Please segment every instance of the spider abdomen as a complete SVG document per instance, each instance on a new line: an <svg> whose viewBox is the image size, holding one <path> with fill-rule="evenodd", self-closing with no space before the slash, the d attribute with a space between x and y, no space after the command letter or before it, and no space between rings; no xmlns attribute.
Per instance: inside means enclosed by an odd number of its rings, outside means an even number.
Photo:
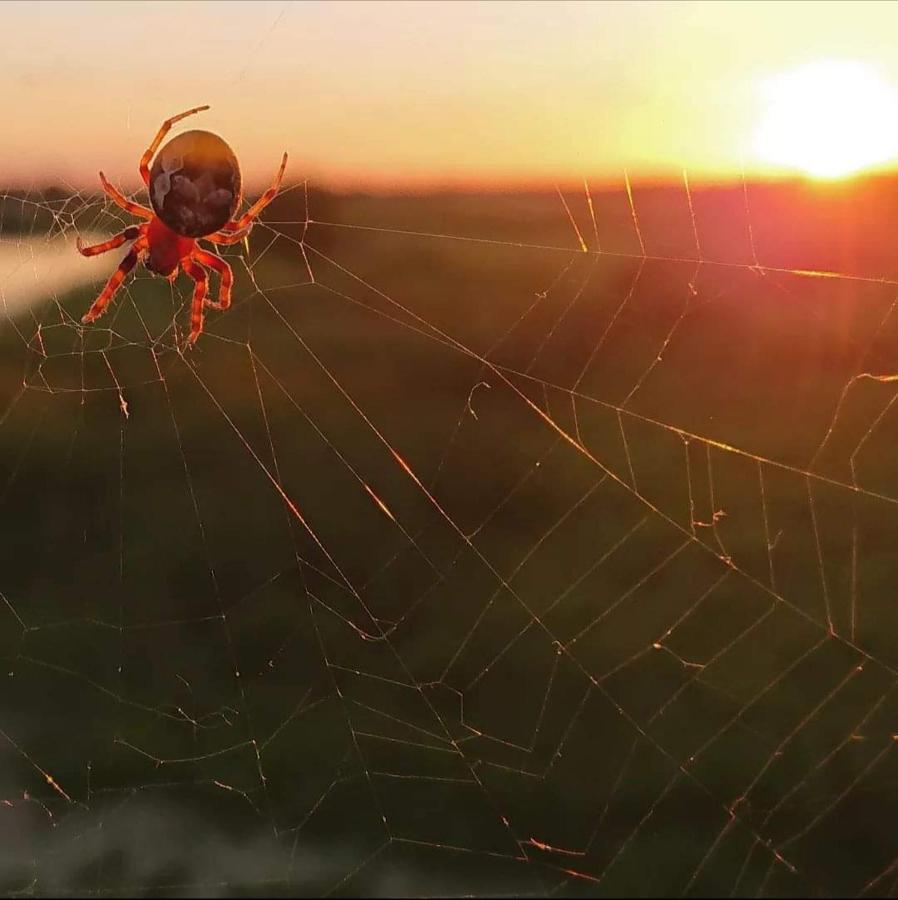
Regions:
<svg viewBox="0 0 898 900"><path fill-rule="evenodd" d="M169 229L184 237L197 238L216 232L228 222L239 206L242 194L242 177L236 156L227 143L216 134L202 130L191 130L178 135L158 151L150 172L149 196L152 208L158 217Z"/></svg>

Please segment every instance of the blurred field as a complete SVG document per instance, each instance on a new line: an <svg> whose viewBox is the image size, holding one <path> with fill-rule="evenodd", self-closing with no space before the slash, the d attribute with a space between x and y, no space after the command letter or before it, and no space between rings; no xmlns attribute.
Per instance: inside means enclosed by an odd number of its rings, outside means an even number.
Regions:
<svg viewBox="0 0 898 900"><path fill-rule="evenodd" d="M881 381L854 376L898 372L896 184L879 179L850 186L756 185L712 188L634 187L635 221L624 187L592 192L594 220L582 188L564 190L576 230L557 195L336 196L295 189L274 203L245 251L233 251L236 306L225 315L211 314L196 350L181 353L188 289L140 273L93 329L74 325L100 288L94 282L0 325L0 504L5 537L0 568L0 646L7 672L0 716L0 882L9 890L183 893L200 883L220 892L471 893L652 894L857 893L898 855L891 815L896 720L896 532L895 385ZM0 237L16 243L74 227L111 232L118 225L100 203L50 193L3 200Z"/></svg>

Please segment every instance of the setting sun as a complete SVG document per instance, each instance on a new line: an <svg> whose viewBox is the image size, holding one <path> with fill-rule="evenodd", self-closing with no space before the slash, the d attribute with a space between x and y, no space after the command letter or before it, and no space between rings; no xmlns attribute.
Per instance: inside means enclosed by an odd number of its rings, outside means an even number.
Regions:
<svg viewBox="0 0 898 900"><path fill-rule="evenodd" d="M842 177L884 162L898 155L898 97L893 86L881 77L875 67L861 62L845 60L826 60L805 65L769 78L762 87L767 109L755 136L755 149L759 157L767 162L793 167L813 176L825 178Z"/></svg>

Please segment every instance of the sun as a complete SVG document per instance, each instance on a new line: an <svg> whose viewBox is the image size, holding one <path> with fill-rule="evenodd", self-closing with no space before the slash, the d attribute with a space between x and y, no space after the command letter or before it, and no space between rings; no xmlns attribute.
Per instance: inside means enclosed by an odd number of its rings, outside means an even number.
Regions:
<svg viewBox="0 0 898 900"><path fill-rule="evenodd" d="M888 161L898 155L898 95L893 87L871 64L850 60L821 60L792 69L769 78L761 86L765 104L764 114L755 134L754 147L758 157L768 163L800 170L809 175L822 178L844 177Z"/></svg>

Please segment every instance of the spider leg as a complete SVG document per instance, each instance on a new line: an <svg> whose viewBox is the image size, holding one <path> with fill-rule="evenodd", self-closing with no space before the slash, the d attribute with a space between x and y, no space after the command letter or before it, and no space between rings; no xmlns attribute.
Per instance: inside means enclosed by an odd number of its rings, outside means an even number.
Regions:
<svg viewBox="0 0 898 900"><path fill-rule="evenodd" d="M208 284L207 274L203 268L191 258L188 257L181 262L185 272L195 283L191 309L191 326L188 341L191 345L195 343L203 329L203 304Z"/></svg>
<svg viewBox="0 0 898 900"><path fill-rule="evenodd" d="M76 240L76 245L79 253L85 257L89 257L104 253L120 246L130 240L134 240L140 237L142 231L145 226L130 226L107 241L94 245L85 247L82 242L80 236Z"/></svg>
<svg viewBox="0 0 898 900"><path fill-rule="evenodd" d="M217 232L203 237L202 240L206 240L212 243L222 245L228 245L237 243L247 237L252 229L252 223L238 231L227 233Z"/></svg>
<svg viewBox="0 0 898 900"><path fill-rule="evenodd" d="M150 170L149 163L162 141L173 125L182 119L196 113L210 109L208 105L193 108L170 118L165 121L160 128L154 139L141 158L139 167L142 179L149 188L150 180Z"/></svg>
<svg viewBox="0 0 898 900"><path fill-rule="evenodd" d="M142 218L151 219L153 215L152 211L140 205L125 198L106 178L102 170L99 174L100 180L104 191L118 206L134 215Z"/></svg>
<svg viewBox="0 0 898 900"><path fill-rule="evenodd" d="M226 223L221 230L225 232L234 232L242 230L251 224L261 212L275 197L282 181L288 159L288 154L284 153L279 170L271 186L240 218Z"/></svg>
<svg viewBox="0 0 898 900"><path fill-rule="evenodd" d="M223 311L229 308L231 301L231 291L233 283L233 273L229 264L222 258L198 248L193 253L192 258L206 267L216 270L220 276L220 287L217 301L205 300L204 305L209 308Z"/></svg>
<svg viewBox="0 0 898 900"><path fill-rule="evenodd" d="M123 259L115 272L109 279L106 285L81 321L86 324L92 322L101 316L121 285L124 279L137 263L141 253L146 247L146 238L141 236L134 243L128 253Z"/></svg>

